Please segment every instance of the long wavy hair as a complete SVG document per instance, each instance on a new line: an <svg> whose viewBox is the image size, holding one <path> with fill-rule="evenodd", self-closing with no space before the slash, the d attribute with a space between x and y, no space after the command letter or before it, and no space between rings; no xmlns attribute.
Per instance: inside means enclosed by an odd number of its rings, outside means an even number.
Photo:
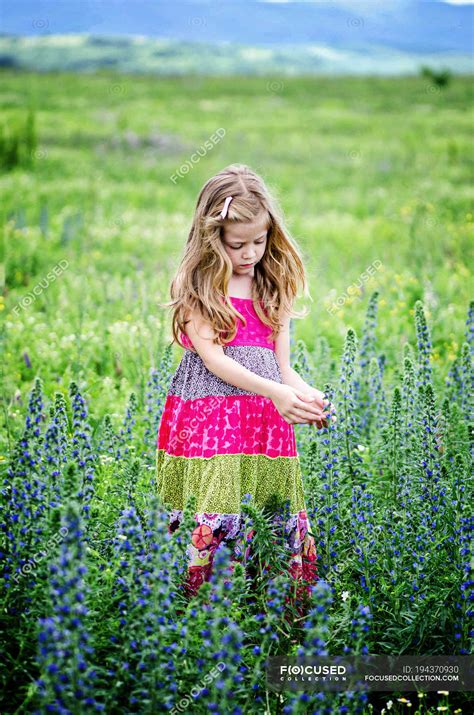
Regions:
<svg viewBox="0 0 474 715"><path fill-rule="evenodd" d="M299 318L307 315L308 309L298 312L293 311L292 306L301 284L305 296L312 300L308 290L302 256L297 246L285 227L283 217L263 180L245 164L231 164L205 182L198 197L193 220L182 259L170 286L171 301L159 304L164 308L172 308L172 328L173 340L183 347L179 333L186 333L185 327L191 312L197 309L205 320L211 324L217 336L213 342L223 346L235 337L237 329L237 316L246 324L244 316L233 306L228 297L228 284L233 272L232 263L223 246L224 227L229 224L254 222L266 214L268 231L264 255L254 268L252 295L255 311L264 323L273 329L268 339L275 340L282 326L281 319L285 312ZM232 196L226 219L220 217L227 196Z"/></svg>

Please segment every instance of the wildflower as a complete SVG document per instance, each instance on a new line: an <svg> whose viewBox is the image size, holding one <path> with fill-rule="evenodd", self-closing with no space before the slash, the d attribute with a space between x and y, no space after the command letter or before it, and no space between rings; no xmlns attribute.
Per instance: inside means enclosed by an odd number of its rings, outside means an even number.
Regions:
<svg viewBox="0 0 474 715"><path fill-rule="evenodd" d="M83 516L88 519L90 515L90 508L89 503L94 492L94 488L93 483L95 474L95 470L94 466L95 458L92 447L92 439L91 437L92 429L88 421L88 410L86 402L82 396L76 383L72 381L69 390L71 399L73 426L73 446L72 455L82 473L84 486L76 496L82 500Z"/></svg>
<svg viewBox="0 0 474 715"><path fill-rule="evenodd" d="M341 597L344 602L349 598L350 594L350 592L348 591L343 591L341 595Z"/></svg>
<svg viewBox="0 0 474 715"><path fill-rule="evenodd" d="M417 300L415 304L415 322L417 335L418 355L418 371L417 378L422 385L428 384L431 380L431 367L430 363L431 353L431 343L430 332L426 321L424 308L422 301Z"/></svg>
<svg viewBox="0 0 474 715"><path fill-rule="evenodd" d="M59 555L50 565L50 615L39 620L39 625L37 661L41 676L37 682L39 689L39 697L44 710L62 711L66 707L72 710L87 704L93 704L98 710L100 706L93 697L95 672L88 662L93 652L87 627L88 610L84 603L84 593L86 586L84 576L87 570L84 564L84 538L79 505L73 502L67 506L62 522L66 535L61 543ZM61 696L55 695L60 690Z"/></svg>

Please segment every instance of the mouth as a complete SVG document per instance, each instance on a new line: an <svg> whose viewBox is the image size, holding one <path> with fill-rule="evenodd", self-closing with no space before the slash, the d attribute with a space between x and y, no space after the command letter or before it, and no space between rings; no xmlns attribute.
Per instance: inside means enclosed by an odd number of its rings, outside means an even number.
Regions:
<svg viewBox="0 0 474 715"><path fill-rule="evenodd" d="M241 267L250 267L254 265L254 263L251 263L247 264L241 264Z"/></svg>

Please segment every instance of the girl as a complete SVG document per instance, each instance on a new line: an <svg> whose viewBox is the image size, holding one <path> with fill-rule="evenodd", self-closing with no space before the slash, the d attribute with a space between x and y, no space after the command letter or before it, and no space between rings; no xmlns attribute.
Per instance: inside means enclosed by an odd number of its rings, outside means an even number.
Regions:
<svg viewBox="0 0 474 715"><path fill-rule="evenodd" d="M182 261L170 287L171 301L163 305L173 308L172 327L173 339L186 349L170 384L160 423L157 444L157 483L160 496L171 508L169 532L179 527L187 497L192 493L197 497L196 525L187 551L190 559L185 589L188 596L194 595L204 580L210 580L214 552L221 541L227 542L237 560L240 556L241 519L240 510L242 497L248 492L257 506L263 506L274 493L290 501L291 519L285 524L290 554L289 568L293 578L313 582L317 579L316 550L306 511L300 466L293 424L316 424L318 428L326 425L322 392L305 383L290 365L289 319L307 314L294 313L291 308L300 283L308 296L302 259L262 179L245 165L230 165L207 181L200 193Z"/></svg>

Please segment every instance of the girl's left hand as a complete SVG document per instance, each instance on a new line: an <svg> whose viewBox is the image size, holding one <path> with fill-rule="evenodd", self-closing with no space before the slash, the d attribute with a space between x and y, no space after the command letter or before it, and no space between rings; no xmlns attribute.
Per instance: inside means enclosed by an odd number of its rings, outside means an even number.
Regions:
<svg viewBox="0 0 474 715"><path fill-rule="evenodd" d="M324 396L324 392L310 386L307 387L309 388L301 392L313 398L315 403L325 412L330 413L330 411L336 412L335 411L334 405L327 400ZM334 413L331 417L334 423L338 420Z"/></svg>

